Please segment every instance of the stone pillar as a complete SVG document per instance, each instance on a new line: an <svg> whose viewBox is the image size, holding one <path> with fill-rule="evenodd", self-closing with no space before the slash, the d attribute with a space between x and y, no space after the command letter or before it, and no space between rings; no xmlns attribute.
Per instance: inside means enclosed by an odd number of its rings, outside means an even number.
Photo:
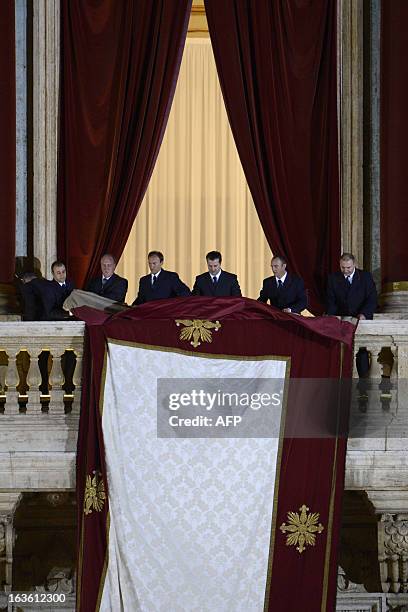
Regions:
<svg viewBox="0 0 408 612"><path fill-rule="evenodd" d="M13 526L13 519L15 511L23 495L19 492L0 492L0 580L4 591L9 592L12 590L12 574L13 552L15 537Z"/></svg>
<svg viewBox="0 0 408 612"><path fill-rule="evenodd" d="M354 253L359 265L363 264L363 0L339 0L338 11L338 96L340 151L341 224L342 250Z"/></svg>
<svg viewBox="0 0 408 612"><path fill-rule="evenodd" d="M364 262L365 268L371 271L379 291L381 290L381 250L380 213L381 209L380 174L380 79L381 58L380 53L381 31L381 0L371 0L364 5L364 105L364 127L365 131L364 144L364 216L366 220L366 226L364 230Z"/></svg>
<svg viewBox="0 0 408 612"><path fill-rule="evenodd" d="M40 261L42 274L50 279L50 265L57 257L56 234L57 212L56 206L57 190L57 156L60 43L60 0L36 0L33 4L33 176L33 245L34 257Z"/></svg>

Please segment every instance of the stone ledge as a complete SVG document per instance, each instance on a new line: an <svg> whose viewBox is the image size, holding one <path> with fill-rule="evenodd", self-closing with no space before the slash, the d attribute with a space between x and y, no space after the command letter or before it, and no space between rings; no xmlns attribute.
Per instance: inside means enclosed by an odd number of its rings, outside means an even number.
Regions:
<svg viewBox="0 0 408 612"><path fill-rule="evenodd" d="M75 489L75 476L76 456L76 452L47 453L33 452L29 453L13 452L0 452L0 489L13 489L19 491L28 491L32 490L39 491L70 490Z"/></svg>
<svg viewBox="0 0 408 612"><path fill-rule="evenodd" d="M374 489L383 490L408 490L408 483L407 479L408 467L408 453L403 450L399 451L393 450L382 451L374 450L357 451L349 450L347 453L346 462L345 489L366 490Z"/></svg>

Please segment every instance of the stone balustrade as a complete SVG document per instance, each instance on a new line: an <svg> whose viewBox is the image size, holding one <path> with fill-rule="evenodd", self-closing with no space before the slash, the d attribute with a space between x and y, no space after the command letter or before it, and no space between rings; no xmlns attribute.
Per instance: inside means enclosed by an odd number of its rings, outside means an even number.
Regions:
<svg viewBox="0 0 408 612"><path fill-rule="evenodd" d="M84 322L0 322L0 489L35 490L70 488L74 487L74 466L80 407Z"/></svg>
<svg viewBox="0 0 408 612"><path fill-rule="evenodd" d="M0 488L36 489L73 488L75 455L80 403L84 324L80 322L0 322ZM404 495L400 484L405 481L408 467L404 452L408 445L408 393L403 392L408 380L408 320L377 319L360 322L355 339L355 353L361 348L367 349L371 356L369 376L361 389L361 380L353 379L354 389L351 428L348 449L346 487L352 489L365 489L374 500L379 490L387 493L389 501L382 497L381 512L402 512L406 508L408 493ZM395 491L399 491L400 500L397 504Z"/></svg>

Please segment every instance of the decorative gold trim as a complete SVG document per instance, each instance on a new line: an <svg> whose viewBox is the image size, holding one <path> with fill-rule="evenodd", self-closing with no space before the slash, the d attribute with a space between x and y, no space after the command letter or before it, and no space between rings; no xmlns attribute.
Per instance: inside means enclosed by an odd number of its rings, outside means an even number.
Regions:
<svg viewBox="0 0 408 612"><path fill-rule="evenodd" d="M319 513L308 513L309 509L304 503L299 509L300 513L289 511L287 514L287 519L289 524L284 523L279 527L283 534L288 533L286 536L286 546L296 546L296 550L301 554L306 550L306 545L311 546L315 546L316 540L316 533L320 533L324 530L324 526L318 522L320 515Z"/></svg>
<svg viewBox="0 0 408 612"><path fill-rule="evenodd" d="M383 286L382 290L382 294L387 293L397 292L404 291L408 291L408 281L398 281L394 282L387 283Z"/></svg>
<svg viewBox="0 0 408 612"><path fill-rule="evenodd" d="M84 508L84 515L90 515L94 510L99 513L103 508L106 498L105 488L101 472L93 470L93 475L87 475L85 485Z"/></svg>
<svg viewBox="0 0 408 612"><path fill-rule="evenodd" d="M189 350L163 346L146 344L136 342L114 339L109 337L106 339L107 343L123 346L128 346L148 350L164 352L169 352L187 355L207 359L227 359L243 361L251 361L274 360L289 362L291 358L287 356L266 354L264 355L249 356L203 353L199 353Z"/></svg>
<svg viewBox="0 0 408 612"><path fill-rule="evenodd" d="M179 339L190 341L190 344L195 348L201 345L202 342L212 343L212 334L211 329L217 332L222 327L219 321L213 322L208 320L192 319L194 320L183 319L185 320L177 319L175 322L177 326L183 325L185 326L180 332Z"/></svg>
<svg viewBox="0 0 408 612"><path fill-rule="evenodd" d="M272 572L276 537L275 537L277 518L278 498L280 483L284 437L286 422L288 399L289 385L291 365L291 357L288 357L285 373L285 379L281 418L281 424L279 434L279 441L276 465L276 472L273 496L272 514L270 539L267 574L264 602L264 612L269 612L269 602L272 579Z"/></svg>
<svg viewBox="0 0 408 612"><path fill-rule="evenodd" d="M329 506L326 546L324 570L322 595L321 612L326 612L327 605L328 583L330 568L330 559L331 551L332 533L334 514L334 503L336 490L337 468L338 436L336 436L334 457L333 466L331 492ZM343 374L344 358L344 350L345 346L344 343L340 343L340 356L339 379L341 379ZM338 401L339 403L341 400L341 395L339 392ZM338 406L337 414L339 419L340 410Z"/></svg>
<svg viewBox="0 0 408 612"><path fill-rule="evenodd" d="M110 520L110 513L108 510L106 520L106 547L104 563L101 575L100 582L96 604L95 608L95 612L99 612L105 581L108 567L109 557L109 542Z"/></svg>

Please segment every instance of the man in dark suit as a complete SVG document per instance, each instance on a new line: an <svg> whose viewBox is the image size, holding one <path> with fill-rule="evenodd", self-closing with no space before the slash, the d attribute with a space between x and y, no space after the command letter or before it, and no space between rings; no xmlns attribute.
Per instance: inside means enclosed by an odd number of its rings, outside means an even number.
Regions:
<svg viewBox="0 0 408 612"><path fill-rule="evenodd" d="M281 255L272 257L271 266L274 275L265 279L258 300L265 303L269 300L271 305L285 312L298 314L307 307L307 299L303 280L299 277L290 274L286 271L287 263L285 258Z"/></svg>
<svg viewBox="0 0 408 612"><path fill-rule="evenodd" d="M328 278L327 289L327 315L351 316L360 319L372 319L377 306L377 292L371 273L355 268L355 257L350 253L343 253L340 259L340 271L330 274Z"/></svg>
<svg viewBox="0 0 408 612"><path fill-rule="evenodd" d="M127 291L128 285L127 279L121 277L114 272L116 267L116 259L110 254L104 254L101 259L101 274L99 277L91 279L86 287L86 291L88 291L116 302L124 302Z"/></svg>
<svg viewBox="0 0 408 612"><path fill-rule="evenodd" d="M42 297L48 282L46 279L37 277L36 273L32 272L25 272L21 277L20 291L22 298L22 315L24 321L36 321L43 320L44 316L43 301Z"/></svg>
<svg viewBox="0 0 408 612"><path fill-rule="evenodd" d="M56 261L52 262L51 270L53 278L51 281L47 281L43 287L42 294L43 313L42 320L61 320L69 318L69 314L62 307L65 300L75 288L73 282L67 279L67 274L65 264L61 261Z"/></svg>
<svg viewBox="0 0 408 612"><path fill-rule="evenodd" d="M340 258L340 271L330 274L328 278L327 289L327 315L333 315L355 317L361 320L372 319L377 306L377 292L371 273L355 268L355 256L350 253L343 253ZM367 349L363 348L358 351L356 358L356 365L359 377L364 378L368 375L369 369L369 354ZM366 398L365 388L361 388L362 394L361 398Z"/></svg>
<svg viewBox="0 0 408 612"><path fill-rule="evenodd" d="M195 283L192 291L193 295L220 297L234 296L241 297L241 292L237 277L237 275L227 272L221 269L222 256L220 252L216 251L210 251L206 256L206 260L208 268L208 272L201 274L196 277Z"/></svg>
<svg viewBox="0 0 408 612"><path fill-rule="evenodd" d="M148 255L148 263L151 273L140 278L138 294L132 306L139 305L150 301L175 297L182 297L191 295L189 288L181 281L177 273L168 271L162 268L164 257L162 253L158 251L151 251Z"/></svg>

